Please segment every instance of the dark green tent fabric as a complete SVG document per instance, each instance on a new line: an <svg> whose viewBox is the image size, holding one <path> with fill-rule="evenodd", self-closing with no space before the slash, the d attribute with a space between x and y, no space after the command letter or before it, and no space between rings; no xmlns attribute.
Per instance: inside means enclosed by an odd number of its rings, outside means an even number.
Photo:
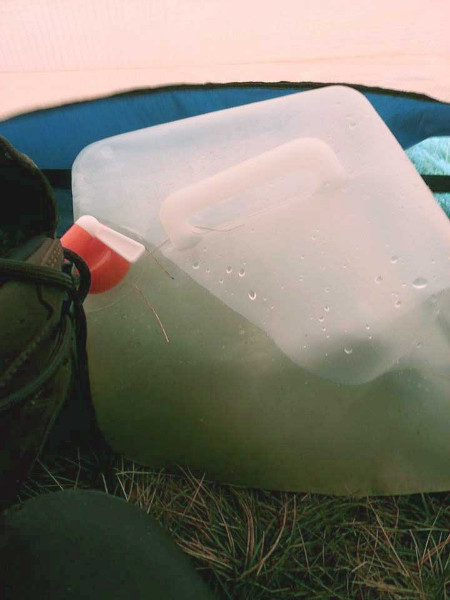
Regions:
<svg viewBox="0 0 450 600"><path fill-rule="evenodd" d="M4 514L0 522L0 591L6 600L61 600L67 598L90 600L112 599L119 600L212 600L213 597L188 560L175 546L161 528L144 512L120 499L95 491L72 491L68 490L37 497L29 500Z"/></svg>

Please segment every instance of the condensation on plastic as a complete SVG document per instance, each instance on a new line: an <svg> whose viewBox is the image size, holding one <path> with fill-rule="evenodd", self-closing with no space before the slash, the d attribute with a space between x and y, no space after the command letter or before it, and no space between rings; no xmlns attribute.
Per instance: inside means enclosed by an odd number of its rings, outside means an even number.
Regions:
<svg viewBox="0 0 450 600"><path fill-rule="evenodd" d="M139 288L98 310L93 296L87 303L93 395L101 425L113 445L136 460L157 465L183 463L225 481L270 488L339 493L406 493L449 488L450 418L450 230L447 218L391 133L362 94L340 85L191 118L114 137L91 145L80 154L73 167L75 218L88 213L145 242L149 250L144 258Z"/></svg>

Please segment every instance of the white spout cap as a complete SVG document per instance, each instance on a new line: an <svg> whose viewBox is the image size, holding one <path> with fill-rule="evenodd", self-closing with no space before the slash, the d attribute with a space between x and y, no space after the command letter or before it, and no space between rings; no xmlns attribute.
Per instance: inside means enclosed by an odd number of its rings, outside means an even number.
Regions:
<svg viewBox="0 0 450 600"><path fill-rule="evenodd" d="M76 224L92 236L96 238L103 243L120 256L130 263L134 263L145 253L145 247L140 243L100 223L95 217L88 215L84 215L77 220Z"/></svg>

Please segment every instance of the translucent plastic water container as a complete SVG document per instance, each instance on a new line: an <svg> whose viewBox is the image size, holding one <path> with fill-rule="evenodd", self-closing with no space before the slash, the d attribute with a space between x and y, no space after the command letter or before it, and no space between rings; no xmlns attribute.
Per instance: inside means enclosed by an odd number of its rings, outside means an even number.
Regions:
<svg viewBox="0 0 450 600"><path fill-rule="evenodd" d="M450 452L450 229L448 219L383 121L363 95L347 87L332 86L190 118L106 139L84 148L73 166L74 218L89 214L114 231L142 244L145 250L120 284L107 292L91 294L86 303L93 396L101 426L115 448L143 463L159 465L183 463L226 481L272 488L332 492L389 493L444 489L450 482L443 456Z"/></svg>

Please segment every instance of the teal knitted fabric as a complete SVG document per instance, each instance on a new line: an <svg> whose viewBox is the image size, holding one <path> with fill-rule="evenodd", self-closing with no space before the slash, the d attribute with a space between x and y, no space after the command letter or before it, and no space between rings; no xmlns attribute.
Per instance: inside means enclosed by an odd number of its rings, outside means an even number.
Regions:
<svg viewBox="0 0 450 600"><path fill-rule="evenodd" d="M450 137L434 137L426 140L406 150L408 156L418 171L423 174L440 175L450 175ZM438 193L433 195L450 218L450 193Z"/></svg>

